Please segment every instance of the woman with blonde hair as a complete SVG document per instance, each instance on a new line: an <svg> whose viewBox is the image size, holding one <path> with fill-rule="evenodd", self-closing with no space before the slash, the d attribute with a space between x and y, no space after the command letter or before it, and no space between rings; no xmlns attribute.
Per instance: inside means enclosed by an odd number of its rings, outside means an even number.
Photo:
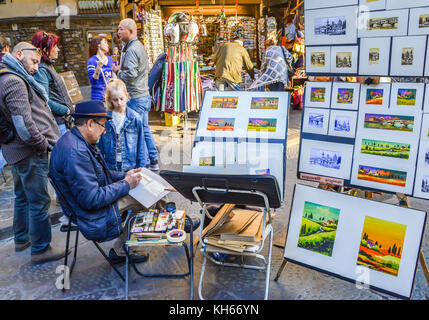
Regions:
<svg viewBox="0 0 429 320"><path fill-rule="evenodd" d="M129 96L124 81L117 79L111 79L107 85L105 97L106 108L112 119L107 121L105 125L105 134L102 135L97 145L106 162L109 169L125 172L136 168L146 167L146 150L143 127L140 116L134 111L127 107Z"/></svg>

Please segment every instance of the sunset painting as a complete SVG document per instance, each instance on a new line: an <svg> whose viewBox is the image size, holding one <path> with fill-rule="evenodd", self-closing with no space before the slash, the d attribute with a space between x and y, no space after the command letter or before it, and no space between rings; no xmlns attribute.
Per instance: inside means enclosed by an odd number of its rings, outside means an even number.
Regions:
<svg viewBox="0 0 429 320"><path fill-rule="evenodd" d="M359 165L357 178L360 180L363 180L380 183L392 185L403 187L405 187L406 183L407 172L392 170L387 169L368 166Z"/></svg>
<svg viewBox="0 0 429 320"><path fill-rule="evenodd" d="M366 104L375 105L382 105L383 103L383 89L367 89L366 98Z"/></svg>
<svg viewBox="0 0 429 320"><path fill-rule="evenodd" d="M403 247L407 226L398 223L367 216L365 218L357 260L357 265L362 265L374 270L394 276L398 276Z"/></svg>
<svg viewBox="0 0 429 320"><path fill-rule="evenodd" d="M266 119L254 118L250 118L248 124L248 131L262 131L275 132L276 130L277 119Z"/></svg>
<svg viewBox="0 0 429 320"><path fill-rule="evenodd" d="M208 118L207 130L212 131L233 131L234 129L235 118Z"/></svg>
<svg viewBox="0 0 429 320"><path fill-rule="evenodd" d="M393 115L377 114L372 114L366 113L364 121L364 128L390 130L411 132L413 131L414 123L414 117L412 116Z"/></svg>
<svg viewBox="0 0 429 320"><path fill-rule="evenodd" d="M236 109L237 107L238 101L238 97L214 97L212 101L211 109L212 108L232 109Z"/></svg>

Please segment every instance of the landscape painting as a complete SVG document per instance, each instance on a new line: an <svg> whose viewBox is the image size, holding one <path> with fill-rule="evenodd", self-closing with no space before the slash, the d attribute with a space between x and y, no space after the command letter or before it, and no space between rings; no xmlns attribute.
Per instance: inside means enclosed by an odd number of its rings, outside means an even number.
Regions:
<svg viewBox="0 0 429 320"><path fill-rule="evenodd" d="M407 226L402 224L397 223L372 217L368 216L365 217L357 261L357 265L361 265L373 270L397 277L399 269L402 255L403 247Z"/></svg>
<svg viewBox="0 0 429 320"><path fill-rule="evenodd" d="M215 108L232 109L236 109L237 107L238 101L238 97L214 97L212 101L212 103L211 108Z"/></svg>
<svg viewBox="0 0 429 320"><path fill-rule="evenodd" d="M325 52L312 52L311 55L311 66L318 68L322 68L325 67Z"/></svg>
<svg viewBox="0 0 429 320"><path fill-rule="evenodd" d="M318 129L322 129L323 127L324 116L323 114L311 113L309 114L308 127L311 128Z"/></svg>
<svg viewBox="0 0 429 320"><path fill-rule="evenodd" d="M399 131L412 132L414 125L414 117L412 116L393 115L375 114L371 114L365 113L364 126L366 128L375 129L390 130Z"/></svg>
<svg viewBox="0 0 429 320"><path fill-rule="evenodd" d="M326 88L324 88L312 87L311 90L310 97L310 101L315 102L325 102Z"/></svg>
<svg viewBox="0 0 429 320"><path fill-rule="evenodd" d="M233 131L234 129L235 119L233 118L208 118L207 130L210 131Z"/></svg>
<svg viewBox="0 0 429 320"><path fill-rule="evenodd" d="M407 172L393 170L373 167L369 166L359 165L357 178L360 180L364 180L379 183L397 186L404 187L406 186L406 182Z"/></svg>
<svg viewBox="0 0 429 320"><path fill-rule="evenodd" d="M350 132L351 127L350 126L350 117L346 116L337 116L335 117L334 126L334 131L341 132L346 132L346 133Z"/></svg>
<svg viewBox="0 0 429 320"><path fill-rule="evenodd" d="M424 15L420 15L419 20L419 28L429 28L429 14L422 14Z"/></svg>
<svg viewBox="0 0 429 320"><path fill-rule="evenodd" d="M214 166L215 164L215 157L213 156L209 157L200 157L199 160L199 166Z"/></svg>
<svg viewBox="0 0 429 320"><path fill-rule="evenodd" d="M248 127L248 131L262 131L275 132L276 130L277 123L277 119L267 119L253 118L249 118Z"/></svg>
<svg viewBox="0 0 429 320"><path fill-rule="evenodd" d="M382 105L383 103L383 94L384 90L382 89L367 89L366 96L366 104L371 105Z"/></svg>
<svg viewBox="0 0 429 320"><path fill-rule="evenodd" d="M316 18L314 22L314 34L317 35L345 35L346 33L346 18L345 16L342 16L338 17L330 17Z"/></svg>
<svg viewBox="0 0 429 320"><path fill-rule="evenodd" d="M339 170L341 166L341 152L312 148L310 152L310 159L309 163L312 165L319 166L326 168Z"/></svg>
<svg viewBox="0 0 429 320"><path fill-rule="evenodd" d="M367 30L391 30L398 29L398 25L399 17L389 17L387 18L376 18L368 19L367 26Z"/></svg>
<svg viewBox="0 0 429 320"><path fill-rule="evenodd" d="M332 255L335 242L337 226L340 214L340 209L322 205L316 203L305 201L298 243L298 247L302 248L331 257Z"/></svg>
<svg viewBox="0 0 429 320"><path fill-rule="evenodd" d="M361 154L367 154L394 158L405 159L409 159L411 145L406 143L398 143L385 141L365 139L362 139L361 150Z"/></svg>
<svg viewBox="0 0 429 320"><path fill-rule="evenodd" d="M354 89L352 88L339 88L338 90L337 103L344 104L353 104L353 95Z"/></svg>
<svg viewBox="0 0 429 320"><path fill-rule="evenodd" d="M416 102L416 89L398 89L397 100L397 105L410 105L414 106Z"/></svg>
<svg viewBox="0 0 429 320"><path fill-rule="evenodd" d="M253 97L251 101L251 109L273 110L278 110L279 98L275 97Z"/></svg>

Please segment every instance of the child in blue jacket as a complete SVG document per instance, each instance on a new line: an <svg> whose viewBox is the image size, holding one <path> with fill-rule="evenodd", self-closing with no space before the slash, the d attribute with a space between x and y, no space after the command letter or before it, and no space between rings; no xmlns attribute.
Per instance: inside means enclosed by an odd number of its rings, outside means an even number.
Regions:
<svg viewBox="0 0 429 320"><path fill-rule="evenodd" d="M110 170L125 171L137 168L146 167L146 149L142 122L140 116L134 111L127 107L128 93L124 82L118 79L110 81L107 86L105 99L106 103L106 108L113 119L106 122L105 128L106 132L101 137L97 145L107 164Z"/></svg>

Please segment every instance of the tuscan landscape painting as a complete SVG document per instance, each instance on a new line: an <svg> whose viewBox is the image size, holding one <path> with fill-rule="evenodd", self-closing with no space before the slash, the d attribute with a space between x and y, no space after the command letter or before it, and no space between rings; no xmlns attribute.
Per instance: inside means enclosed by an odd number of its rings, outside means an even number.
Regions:
<svg viewBox="0 0 429 320"><path fill-rule="evenodd" d="M326 89L324 88L313 87L311 88L310 101L315 102L325 102L325 99Z"/></svg>
<svg viewBox="0 0 429 320"><path fill-rule="evenodd" d="M364 126L365 128L376 129L390 130L399 131L412 132L414 125L414 116L387 115L381 114L371 114L365 113Z"/></svg>
<svg viewBox="0 0 429 320"><path fill-rule="evenodd" d="M298 243L298 247L302 248L328 256L332 256L335 240L338 221L340 213L340 209L330 207L306 201L304 205L301 227Z"/></svg>
<svg viewBox="0 0 429 320"><path fill-rule="evenodd" d="M251 101L251 109L255 109L272 110L277 110L278 108L279 98L270 97L264 98L266 97L253 97Z"/></svg>
<svg viewBox="0 0 429 320"><path fill-rule="evenodd" d="M208 118L207 130L212 131L233 131L234 129L235 118Z"/></svg>
<svg viewBox="0 0 429 320"><path fill-rule="evenodd" d="M276 131L277 119L266 119L254 118L250 118L248 124L248 131L263 131L274 132Z"/></svg>
<svg viewBox="0 0 429 320"><path fill-rule="evenodd" d="M411 145L406 143L399 143L384 141L366 139L362 139L361 150L361 154L369 154L373 155L389 157L403 159L409 159Z"/></svg>
<svg viewBox="0 0 429 320"><path fill-rule="evenodd" d="M366 104L375 105L382 105L383 103L383 89L367 89L366 100Z"/></svg>
<svg viewBox="0 0 429 320"><path fill-rule="evenodd" d="M212 99L212 103L211 108L217 108L232 109L236 109L237 107L238 101L238 97L215 97Z"/></svg>
<svg viewBox="0 0 429 320"><path fill-rule="evenodd" d="M397 102L398 105L409 105L414 106L416 102L416 89L398 89Z"/></svg>
<svg viewBox="0 0 429 320"><path fill-rule="evenodd" d="M380 183L398 186L405 187L406 183L407 172L398 171L394 170L387 169L374 167L369 166L359 165L357 179Z"/></svg>
<svg viewBox="0 0 429 320"><path fill-rule="evenodd" d="M399 270L406 231L406 225L404 225L372 217L366 216L364 224L357 261L357 265L365 266L373 270L395 276L397 276Z"/></svg>

